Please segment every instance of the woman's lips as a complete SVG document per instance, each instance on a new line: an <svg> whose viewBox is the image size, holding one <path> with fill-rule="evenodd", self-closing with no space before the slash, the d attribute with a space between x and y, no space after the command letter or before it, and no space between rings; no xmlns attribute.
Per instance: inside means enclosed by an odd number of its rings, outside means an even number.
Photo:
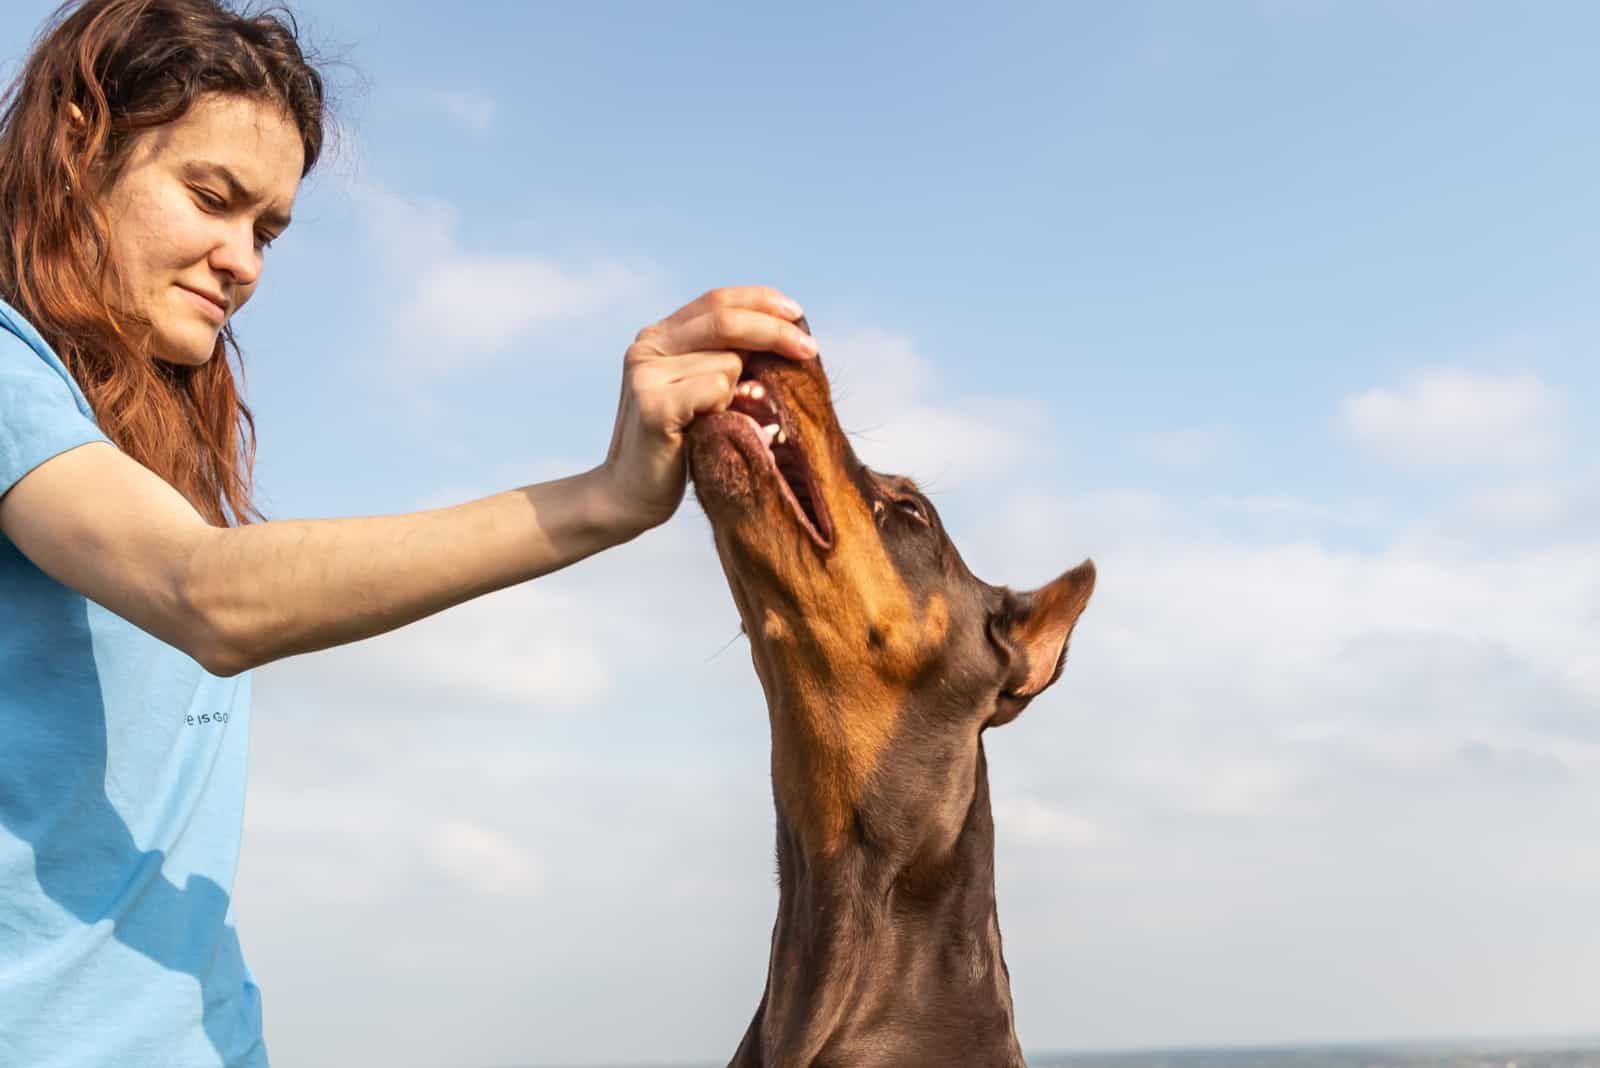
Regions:
<svg viewBox="0 0 1600 1068"><path fill-rule="evenodd" d="M215 324L220 326L226 319L227 313L225 305L207 295L184 286L179 286L180 290L186 293L199 310L210 320Z"/></svg>

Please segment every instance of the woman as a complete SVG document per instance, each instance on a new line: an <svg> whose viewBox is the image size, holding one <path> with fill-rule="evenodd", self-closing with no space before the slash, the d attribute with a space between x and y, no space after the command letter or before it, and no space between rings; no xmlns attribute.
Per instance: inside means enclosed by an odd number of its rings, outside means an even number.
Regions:
<svg viewBox="0 0 1600 1068"><path fill-rule="evenodd" d="M608 456L590 471L446 509L398 517L263 523L251 504L252 421L234 386L230 319L259 285L266 248L288 228L298 184L318 159L325 121L322 82L285 18L237 16L213 0L81 0L60 10L43 31L0 115L0 727L0 1065L264 1065L258 993L242 960L228 911L242 818L250 668L281 657L371 637L477 596L555 570L666 521L685 493L682 430L697 414L729 406L745 351L772 350L800 360L816 354L792 300L763 286L713 291L640 332L625 355L621 398Z"/></svg>

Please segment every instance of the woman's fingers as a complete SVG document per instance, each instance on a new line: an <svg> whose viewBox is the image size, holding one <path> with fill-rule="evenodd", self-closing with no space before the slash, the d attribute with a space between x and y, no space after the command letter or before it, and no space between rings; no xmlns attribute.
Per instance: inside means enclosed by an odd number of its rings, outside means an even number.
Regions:
<svg viewBox="0 0 1600 1068"><path fill-rule="evenodd" d="M731 376L723 372L711 372L677 382L671 386L664 406L668 433L682 431L700 414L724 410L731 404L738 380L736 372Z"/></svg>
<svg viewBox="0 0 1600 1068"><path fill-rule="evenodd" d="M704 374L724 373L736 384L743 370L743 358L736 352L724 350L709 352L693 352L682 354L662 363L663 370L666 375L665 384L669 386Z"/></svg>
<svg viewBox="0 0 1600 1068"><path fill-rule="evenodd" d="M706 350L771 351L797 360L815 356L818 348L806 330L793 321L801 316L798 304L771 287L752 286L715 289L640 332L629 354L636 361Z"/></svg>
<svg viewBox="0 0 1600 1068"><path fill-rule="evenodd" d="M688 353L658 360L638 369L630 381L642 422L656 432L670 435L685 428L698 413L726 408L731 403L744 364L738 353L730 351Z"/></svg>
<svg viewBox="0 0 1600 1068"><path fill-rule="evenodd" d="M725 308L742 308L765 313L789 321L797 319L803 314L799 304L775 288L764 286L738 286L713 289L687 304L662 322L671 325L686 322L710 311Z"/></svg>
<svg viewBox="0 0 1600 1068"><path fill-rule="evenodd" d="M812 337L793 323L766 313L743 308L726 307L709 310L684 321L667 326L662 335L665 352L690 352L700 350L727 349L751 352L772 352L795 359L806 359L816 355L817 347Z"/></svg>

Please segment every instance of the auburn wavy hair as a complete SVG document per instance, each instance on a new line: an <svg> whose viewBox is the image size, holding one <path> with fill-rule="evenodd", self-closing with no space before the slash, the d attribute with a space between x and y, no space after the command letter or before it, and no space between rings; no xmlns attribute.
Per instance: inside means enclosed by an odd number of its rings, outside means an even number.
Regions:
<svg viewBox="0 0 1600 1068"><path fill-rule="evenodd" d="M182 366L154 358L148 326L116 307L117 267L111 254L109 220L100 206L141 133L179 119L205 94L233 95L276 104L297 127L304 147L304 177L321 155L327 106L323 78L301 48L295 18L282 8L243 14L216 0L73 0L56 10L40 32L19 76L0 99L0 295L29 319L60 356L89 401L103 432L123 451L174 485L213 525L236 525L262 518L252 501L255 424L236 382L234 364L242 382L243 367L231 323L221 331L212 358L201 366Z"/></svg>

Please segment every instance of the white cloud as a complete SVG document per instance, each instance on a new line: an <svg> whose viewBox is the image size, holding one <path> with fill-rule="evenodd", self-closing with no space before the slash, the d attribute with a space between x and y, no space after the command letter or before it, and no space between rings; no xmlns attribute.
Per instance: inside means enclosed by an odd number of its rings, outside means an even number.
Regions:
<svg viewBox="0 0 1600 1068"><path fill-rule="evenodd" d="M1003 814L1016 798L1109 822L1118 832L1089 851L1010 850L999 855L1001 913L1019 1015L1037 1049L1063 1042L1127 1043L1099 1021L1130 996L1190 1007L1194 1036L1302 1039L1328 1024L1307 1005L1336 1003L1366 1031L1470 1031L1477 1015L1503 1004L1496 993L1433 992L1425 979L1491 956L1518 971L1520 990L1555 1021L1586 1019L1568 981L1528 977L1592 966L1600 944L1569 940L1599 884L1584 824L1600 793L1600 546L1593 539L1501 550L1421 538L1388 524L1371 531L1382 540L1368 548L1334 548L1312 539L1256 545L1230 543L1171 503L1136 494L1065 496L1019 493L964 552L1041 579L1092 553L1100 578L1060 682L1011 725L986 736L998 825L1019 847L1029 842ZM1345 969L1376 987L1369 1004L1345 1001ZM1209 991L1206 962L1229 961L1227 994ZM1287 982L1301 1001L1255 976Z"/></svg>
<svg viewBox="0 0 1600 1068"><path fill-rule="evenodd" d="M962 552L980 575L1035 586L1088 554L1096 557L1100 579L1058 690L1037 700L1014 728L1031 732L1029 743L997 752L990 765L1025 782L1067 781L1100 812L1152 807L1181 820L1216 815L1276 820L1305 807L1357 797L1373 777L1459 780L1534 767L1586 769L1600 761L1600 601L1600 548L1590 541L1504 551L1388 534L1388 544L1370 549L1333 549L1311 540L1254 545L1230 543L1158 498L1128 493L1066 497L1020 492ZM1470 762L1472 754L1499 753L1504 760ZM1009 748L1015 737L1007 727L994 743Z"/></svg>
<svg viewBox="0 0 1600 1068"><path fill-rule="evenodd" d="M647 263L600 258L574 264L546 256L468 249L458 235L458 211L443 201L403 197L374 184L352 182L351 195L367 219L369 233L378 251L392 347L383 348L386 361L393 361L396 349L409 359L410 370L441 375L476 364L551 325L571 325L636 302L658 282L658 271Z"/></svg>
<svg viewBox="0 0 1600 1068"><path fill-rule="evenodd" d="M1454 465L1490 463L1535 463L1552 457L1559 448L1562 401L1558 393L1533 374L1494 375L1444 367L1422 373L1405 388L1374 388L1346 399L1342 411L1343 427L1357 440L1395 462L1411 465Z"/></svg>
<svg viewBox="0 0 1600 1068"><path fill-rule="evenodd" d="M357 688L423 688L430 692L445 691L458 700L520 704L532 707L588 705L603 699L613 687L599 613L578 594L556 588L554 583L517 587L473 600L373 640L321 654L315 667L325 675L339 675Z"/></svg>
<svg viewBox="0 0 1600 1068"><path fill-rule="evenodd" d="M1377 528L1384 522L1383 514L1375 503L1368 501L1342 501L1335 504L1321 504L1295 497L1268 494L1240 495L1217 494L1210 498L1210 504L1226 513L1237 512L1256 519L1290 520L1347 528Z"/></svg>
<svg viewBox="0 0 1600 1068"><path fill-rule="evenodd" d="M427 722L464 711L489 718L563 716L577 710L615 709L640 700L664 672L680 679L729 664L735 671L746 653L727 644L738 635L739 622L713 547L706 520L691 495L671 522L630 542L539 580L480 597L376 638L267 666L262 672L270 685L308 695L349 723Z"/></svg>
<svg viewBox="0 0 1600 1068"><path fill-rule="evenodd" d="M497 896L526 896L536 891L541 883L538 866L530 854L505 834L462 820L450 820L437 824L428 838L424 852L433 864L475 893Z"/></svg>
<svg viewBox="0 0 1600 1068"><path fill-rule="evenodd" d="M414 301L404 317L416 334L477 351L497 351L536 327L550 322L583 318L613 306L620 299L632 296L643 280L635 270L610 261L576 267L534 257L470 255L455 251L424 269L415 284Z"/></svg>
<svg viewBox="0 0 1600 1068"><path fill-rule="evenodd" d="M993 817L999 833L1033 843L1074 848L1087 848L1103 843L1108 833L1099 823L1064 806L1055 805L1025 796L992 798Z"/></svg>
<svg viewBox="0 0 1600 1068"><path fill-rule="evenodd" d="M476 133L486 132L493 125L496 109L496 100L487 94L467 91L429 93L429 99L440 109L460 125Z"/></svg>
<svg viewBox="0 0 1600 1068"><path fill-rule="evenodd" d="M253 776L245 817L245 834L251 846L246 855L255 860L250 891L264 899L297 905L368 904L389 896L416 848L416 831L425 825L426 814L416 812L406 800L387 795L348 773L338 782L319 779L289 787L284 764L270 772ZM328 741L313 730L307 735L326 747Z"/></svg>
<svg viewBox="0 0 1600 1068"><path fill-rule="evenodd" d="M999 472L1023 457L1042 435L1046 427L1043 407L1036 399L1021 395L964 395L957 403L942 396L936 367L918 352L910 336L871 327L819 337L840 419L859 457L873 469L912 476L927 488L945 488Z"/></svg>
<svg viewBox="0 0 1600 1068"><path fill-rule="evenodd" d="M1469 494L1464 508L1471 519L1489 524L1511 527L1536 527L1550 524L1560 519L1567 510L1567 494L1556 487L1546 484L1513 484L1476 489Z"/></svg>

